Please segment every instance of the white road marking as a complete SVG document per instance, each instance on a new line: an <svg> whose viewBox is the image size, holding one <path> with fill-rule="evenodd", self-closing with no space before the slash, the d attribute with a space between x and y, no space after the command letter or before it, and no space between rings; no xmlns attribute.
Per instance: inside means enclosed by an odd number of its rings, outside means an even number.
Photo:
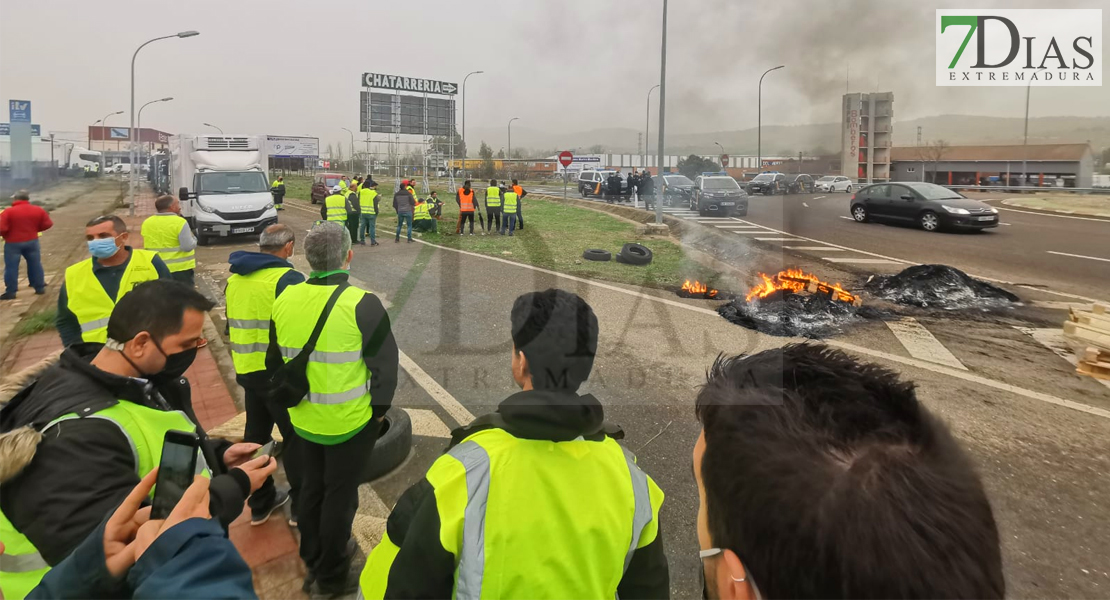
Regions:
<svg viewBox="0 0 1110 600"><path fill-rule="evenodd" d="M1056 255L1072 257L1093 260L1105 262L1110 262L1110 258L1104 258L1081 255L1061 252L1053 251L1046 251L1047 253Z"/></svg>
<svg viewBox="0 0 1110 600"><path fill-rule="evenodd" d="M744 225L717 224L716 227L720 229L760 229L756 226Z"/></svg>
<svg viewBox="0 0 1110 600"><path fill-rule="evenodd" d="M403 410L409 414L412 424L412 431L413 435L434 437L441 438L451 438L450 430L436 414L433 410L423 409L404 408Z"/></svg>
<svg viewBox="0 0 1110 600"><path fill-rule="evenodd" d="M968 370L931 332L912 317L906 317L897 321L885 321L886 325L912 357L963 370Z"/></svg>
<svg viewBox="0 0 1110 600"><path fill-rule="evenodd" d="M759 241L792 241L796 239L791 237L790 238L786 237L775 237L771 238L753 238Z"/></svg>
<svg viewBox="0 0 1110 600"><path fill-rule="evenodd" d="M826 246L784 246L783 249L800 250L821 251L830 252L834 252L845 251L840 248L834 248Z"/></svg>
<svg viewBox="0 0 1110 600"><path fill-rule="evenodd" d="M892 264L896 265L902 263L884 259L870 259L850 258L828 257L821 257L822 259L833 263L854 264Z"/></svg>
<svg viewBox="0 0 1110 600"><path fill-rule="evenodd" d="M812 199L817 200L822 199L828 197L826 196L817 196Z"/></svg>
<svg viewBox="0 0 1110 600"><path fill-rule="evenodd" d="M1078 365L1078 359L1070 347L1060 328L1031 328L1015 326L1016 329L1031 336L1038 342L1074 366ZM1109 388L1110 388L1110 381L1096 378L1091 378Z"/></svg>
<svg viewBox="0 0 1110 600"><path fill-rule="evenodd" d="M430 376L404 352L399 352L400 365L409 375L420 386L439 404L443 407L460 426L465 426L476 418L448 392Z"/></svg>
<svg viewBox="0 0 1110 600"><path fill-rule="evenodd" d="M851 217L847 216L839 215L839 219L840 218L848 220L853 221L855 220Z"/></svg>
<svg viewBox="0 0 1110 600"><path fill-rule="evenodd" d="M1038 212L1002 207L994 207L1000 210L1050 217L1074 219L1108 223L1110 223L1107 219L1103 219L1088 217L1075 216L1060 214L1053 214Z"/></svg>
<svg viewBox="0 0 1110 600"><path fill-rule="evenodd" d="M752 229L748 230L729 230L733 233L738 234L764 234L771 233L771 231L764 229Z"/></svg>

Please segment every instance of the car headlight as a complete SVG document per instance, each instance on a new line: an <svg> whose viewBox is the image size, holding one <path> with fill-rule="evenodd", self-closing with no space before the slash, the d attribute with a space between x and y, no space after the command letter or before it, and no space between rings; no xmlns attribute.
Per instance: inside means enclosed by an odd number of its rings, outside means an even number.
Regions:
<svg viewBox="0 0 1110 600"><path fill-rule="evenodd" d="M207 206L197 198L196 204L199 209L207 213L215 213L217 209Z"/></svg>
<svg viewBox="0 0 1110 600"><path fill-rule="evenodd" d="M263 211L266 211L271 209L274 208L275 204L272 202L270 203L269 203L264 207Z"/></svg>
<svg viewBox="0 0 1110 600"><path fill-rule="evenodd" d="M970 214L968 210L961 208L955 207L951 207L946 205L942 205L942 208L949 213L953 214L968 215Z"/></svg>
<svg viewBox="0 0 1110 600"><path fill-rule="evenodd" d="M993 208L990 208L990 212L994 214L998 214L999 211L995 208L991 207Z"/></svg>

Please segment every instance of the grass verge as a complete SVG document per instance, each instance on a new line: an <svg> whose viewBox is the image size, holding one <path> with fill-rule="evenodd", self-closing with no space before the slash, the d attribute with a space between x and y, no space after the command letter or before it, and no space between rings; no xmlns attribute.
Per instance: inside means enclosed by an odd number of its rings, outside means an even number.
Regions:
<svg viewBox="0 0 1110 600"><path fill-rule="evenodd" d="M13 340L33 335L40 332L55 329L55 324L57 312L56 307L49 307L24 317L14 328L11 335Z"/></svg>

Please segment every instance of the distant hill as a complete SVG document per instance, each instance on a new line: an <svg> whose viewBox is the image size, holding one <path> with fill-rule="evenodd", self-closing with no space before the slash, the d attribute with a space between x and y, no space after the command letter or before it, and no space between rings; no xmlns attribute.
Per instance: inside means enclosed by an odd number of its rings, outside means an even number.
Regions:
<svg viewBox="0 0 1110 600"><path fill-rule="evenodd" d="M1022 144L1024 119L1020 118L959 115L942 115L894 122L894 145L912 145L916 142L917 126L922 127L922 141L942 139L953 145ZM513 130L514 147L539 150L578 148L584 153L593 145L602 145L607 153L636 153L639 131L622 128L607 128L581 132L551 133L520 127ZM764 125L762 133L762 151L764 155L793 155L800 151L810 154L838 151L840 143L840 129L837 123L787 126L781 125ZM1029 119L1029 143L1076 143L1089 142L1096 151L1110 146L1110 117L1039 117ZM667 135L667 154L714 154L719 152L714 142L719 142L732 154L755 154L757 147L757 130L753 128L743 130L690 134L678 133ZM496 151L504 145L505 133L475 128L467 136L474 153L481 139L485 139ZM652 149L656 140L653 132Z"/></svg>

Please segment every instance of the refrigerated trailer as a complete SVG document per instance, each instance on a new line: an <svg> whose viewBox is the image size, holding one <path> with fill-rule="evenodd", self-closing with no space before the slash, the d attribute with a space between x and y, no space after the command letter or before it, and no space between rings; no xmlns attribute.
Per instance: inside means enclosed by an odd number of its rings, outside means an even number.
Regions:
<svg viewBox="0 0 1110 600"><path fill-rule="evenodd" d="M267 179L268 157L264 136L249 135L199 134L182 134L169 137L171 189L175 189L182 204L182 214L195 230L199 245L207 245L212 238L239 235L258 235L268 226L278 221Z"/></svg>

